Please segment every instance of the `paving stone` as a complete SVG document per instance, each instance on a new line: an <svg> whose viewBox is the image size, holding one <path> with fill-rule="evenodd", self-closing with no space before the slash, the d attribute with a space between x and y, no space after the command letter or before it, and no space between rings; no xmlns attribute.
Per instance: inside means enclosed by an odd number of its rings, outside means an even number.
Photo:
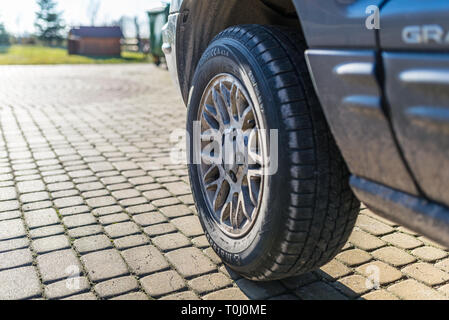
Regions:
<svg viewBox="0 0 449 320"><path fill-rule="evenodd" d="M177 198L173 197L169 197L171 198L166 198L154 200L151 201L152 204L157 207L160 208L168 206L172 206L180 203L180 202Z"/></svg>
<svg viewBox="0 0 449 320"><path fill-rule="evenodd" d="M401 266L412 263L417 260L413 256L402 250L394 247L385 247L372 252L373 257L389 264L396 267Z"/></svg>
<svg viewBox="0 0 449 320"><path fill-rule="evenodd" d="M295 292L301 299L306 300L347 300L347 298L335 289L326 283L321 281L318 281L298 289Z"/></svg>
<svg viewBox="0 0 449 320"><path fill-rule="evenodd" d="M362 296L362 299L367 300L399 300L396 296L383 289L379 289L368 293Z"/></svg>
<svg viewBox="0 0 449 320"><path fill-rule="evenodd" d="M109 194L109 192L105 189L101 190L99 190L84 192L82 193L82 197L85 199L95 198L104 196L108 196Z"/></svg>
<svg viewBox="0 0 449 320"><path fill-rule="evenodd" d="M354 230L349 239L350 242L359 248L363 250L366 250L371 251L379 248L385 246L385 242L376 237L373 236L361 230Z"/></svg>
<svg viewBox="0 0 449 320"><path fill-rule="evenodd" d="M440 249L442 250L449 251L449 248L442 245L425 237L421 236L417 238L425 244L429 246L435 247Z"/></svg>
<svg viewBox="0 0 449 320"><path fill-rule="evenodd" d="M441 293L412 279L407 279L409 280L402 281L389 287L388 290L399 297L403 299L412 300L444 300L445 298Z"/></svg>
<svg viewBox="0 0 449 320"><path fill-rule="evenodd" d="M110 299L113 300L129 300L133 301L142 300L149 300L149 299L144 293L140 292L133 292L127 294L112 298Z"/></svg>
<svg viewBox="0 0 449 320"><path fill-rule="evenodd" d="M0 222L0 240L10 239L15 238L21 237L26 235L25 227L24 226L22 220L18 219L13 220L1 221Z"/></svg>
<svg viewBox="0 0 449 320"><path fill-rule="evenodd" d="M91 163L90 162L89 167L94 173L100 172L112 170L114 167L108 162L97 162L95 163Z"/></svg>
<svg viewBox="0 0 449 320"><path fill-rule="evenodd" d="M115 278L95 285L94 289L101 298L107 298L115 296L129 292L138 289L139 286L137 280L131 276L126 276L128 277Z"/></svg>
<svg viewBox="0 0 449 320"><path fill-rule="evenodd" d="M78 259L75 254L72 250L65 250L48 253L43 255L39 255L36 260L42 279L44 283L58 280L66 278L72 275L73 270L82 270Z"/></svg>
<svg viewBox="0 0 449 320"><path fill-rule="evenodd" d="M95 209L91 212L96 216L101 216L113 214L123 212L123 208L117 205L113 205L115 206L109 206Z"/></svg>
<svg viewBox="0 0 449 320"><path fill-rule="evenodd" d="M340 279L334 283L334 286L347 296L351 298L355 298L371 290L372 288L373 282L366 279L366 278L359 275L351 275Z"/></svg>
<svg viewBox="0 0 449 320"><path fill-rule="evenodd" d="M167 262L161 253L153 246L143 246L126 250L122 252L124 258L131 269L132 272L138 275L144 275L156 272L168 268L169 266Z"/></svg>
<svg viewBox="0 0 449 320"><path fill-rule="evenodd" d="M335 280L351 273L351 270L342 263L337 260L334 259L319 269L321 270L320 274L324 277L331 280Z"/></svg>
<svg viewBox="0 0 449 320"><path fill-rule="evenodd" d="M73 300L77 301L88 300L97 300L96 296L93 293L89 292L87 293L86 293L69 297L67 298L62 299L65 300Z"/></svg>
<svg viewBox="0 0 449 320"><path fill-rule="evenodd" d="M373 284L376 282L383 285L394 282L402 278L402 274L399 270L379 261L375 261L368 263L357 268L356 271L361 274L370 279Z"/></svg>
<svg viewBox="0 0 449 320"><path fill-rule="evenodd" d="M30 203L22 205L21 209L25 212L30 211L35 211L43 209L51 208L53 205L54 204L50 201L40 201L38 202Z"/></svg>
<svg viewBox="0 0 449 320"><path fill-rule="evenodd" d="M34 193L24 194L20 196L20 200L22 203L39 202L37 201L49 200L50 198L48 192L38 192Z"/></svg>
<svg viewBox="0 0 449 320"><path fill-rule="evenodd" d="M64 234L65 231L62 225L54 225L52 226L43 227L31 230L30 230L29 234L32 239L37 239L58 235Z"/></svg>
<svg viewBox="0 0 449 320"><path fill-rule="evenodd" d="M131 222L122 222L124 223L119 223L106 226L104 229L108 236L114 239L117 238L130 235L136 234L140 232L139 228L135 223Z"/></svg>
<svg viewBox="0 0 449 320"><path fill-rule="evenodd" d="M402 272L407 275L418 280L419 281L431 286L441 284L449 280L449 274L442 271L427 263L416 263L406 267L402 269Z"/></svg>
<svg viewBox="0 0 449 320"><path fill-rule="evenodd" d="M47 185L47 188L50 192L59 191L72 189L75 185L71 182L67 181L68 182L61 182L50 184Z"/></svg>
<svg viewBox="0 0 449 320"><path fill-rule="evenodd" d="M99 218L99 222L103 225L107 225L114 224L122 222L129 221L130 219L128 215L124 213L117 213L119 214L115 214L104 216Z"/></svg>
<svg viewBox="0 0 449 320"><path fill-rule="evenodd" d="M441 261L434 265L438 268L444 271L449 273L449 258L447 258Z"/></svg>
<svg viewBox="0 0 449 320"><path fill-rule="evenodd" d="M168 198L172 196L167 190L163 189L158 189L160 190L156 190L145 192L142 194L149 200L155 200L164 198Z"/></svg>
<svg viewBox="0 0 449 320"><path fill-rule="evenodd" d="M204 300L218 300L222 301L243 300L249 300L248 298L240 289L236 288L227 288L229 289L225 289L211 293L203 297Z"/></svg>
<svg viewBox="0 0 449 320"><path fill-rule="evenodd" d="M118 200L122 200L125 199L139 197L141 193L136 190L132 189L126 189L128 190L123 190L112 192L112 196Z"/></svg>
<svg viewBox="0 0 449 320"><path fill-rule="evenodd" d="M427 262L431 262L445 258L448 254L444 251L440 249L428 246L418 248L414 249L411 253L420 259L425 261Z"/></svg>
<svg viewBox="0 0 449 320"><path fill-rule="evenodd" d="M167 218L166 218L161 214L157 212L151 212L149 213L139 214L133 216L133 220L138 224L143 227L145 227L166 222L167 222Z"/></svg>
<svg viewBox="0 0 449 320"><path fill-rule="evenodd" d="M150 242L147 236L140 234L138 235L133 235L117 239L114 240L114 245L119 249L126 249L147 244Z"/></svg>
<svg viewBox="0 0 449 320"><path fill-rule="evenodd" d="M357 218L356 226L374 235L378 236L393 232L394 230L392 227L368 216L364 215L359 215L358 220Z"/></svg>
<svg viewBox="0 0 449 320"><path fill-rule="evenodd" d="M70 248L70 244L67 237L64 235L58 235L54 236L37 239L32 242L32 247L35 252L39 254L45 253L57 250L65 249Z"/></svg>
<svg viewBox="0 0 449 320"><path fill-rule="evenodd" d="M177 231L175 227L172 224L168 223L164 223L160 224L151 226L145 228L144 231L146 233L151 237L155 237L161 235L175 232Z"/></svg>
<svg viewBox="0 0 449 320"><path fill-rule="evenodd" d="M157 297L169 294L170 293L175 292L186 287L184 280L174 271L168 271L164 272L160 272L146 277L141 280L142 286L149 295L153 297Z"/></svg>
<svg viewBox="0 0 449 320"><path fill-rule="evenodd" d="M89 226L80 227L68 230L68 234L70 237L75 239L100 234L104 231L100 225L91 225Z"/></svg>
<svg viewBox="0 0 449 320"><path fill-rule="evenodd" d="M227 277L220 273L212 273L214 274L209 274L193 279L188 282L189 287L193 289L196 293L202 294L218 290L226 287L232 284L231 280Z"/></svg>
<svg viewBox="0 0 449 320"><path fill-rule="evenodd" d="M22 214L20 211L10 211L6 212L0 212L0 221L16 219L16 218L20 218Z"/></svg>
<svg viewBox="0 0 449 320"><path fill-rule="evenodd" d="M0 253L8 251L26 248L29 246L29 242L28 238L18 238L16 239L15 239L0 241Z"/></svg>
<svg viewBox="0 0 449 320"><path fill-rule="evenodd" d="M93 236L81 238L74 241L73 244L76 250L81 254L83 254L95 251L111 248L112 246L110 239L107 236L103 235L95 235L97 236Z"/></svg>
<svg viewBox="0 0 449 320"><path fill-rule="evenodd" d="M175 182L177 183L172 183L164 184L164 187L171 193L175 195L183 195L190 194L191 192L190 186L187 184L183 182Z"/></svg>
<svg viewBox="0 0 449 320"><path fill-rule="evenodd" d="M175 206L164 207L159 210L167 217L172 218L183 217L181 216L191 215L192 213L190 209L187 206L183 205L177 205Z"/></svg>
<svg viewBox="0 0 449 320"><path fill-rule="evenodd" d="M200 300L196 294L190 291L185 291L187 292L183 292L177 293L163 297L161 300L177 300L175 301L185 300L189 301L190 300Z"/></svg>
<svg viewBox="0 0 449 320"><path fill-rule="evenodd" d="M353 250L348 250L338 254L336 258L340 261L349 266L353 266L362 264L367 262L371 260L373 258L367 252L357 249L351 249Z"/></svg>
<svg viewBox="0 0 449 320"><path fill-rule="evenodd" d="M33 259L31 252L29 249L23 249L19 250L16 250L3 253L0 253L0 270L8 269L13 268L29 265L32 263Z"/></svg>
<svg viewBox="0 0 449 320"><path fill-rule="evenodd" d="M34 192L43 191L47 188L42 180L34 180L32 181L26 181L20 182L17 184L17 188L20 193L27 193Z"/></svg>
<svg viewBox="0 0 449 320"><path fill-rule="evenodd" d="M90 285L88 279L85 277L73 277L58 282L52 283L46 286L44 291L45 295L48 299L59 299L70 296L85 292L90 290Z"/></svg>
<svg viewBox="0 0 449 320"><path fill-rule="evenodd" d="M145 176L141 177L137 177L129 179L129 182L134 185L140 185L149 184L154 182L154 178L148 176Z"/></svg>
<svg viewBox="0 0 449 320"><path fill-rule="evenodd" d="M26 212L24 213L25 221L27 224L29 228L34 228L51 225L59 223L59 219L57 214L55 210L53 208L49 208L47 209L43 209L34 211Z"/></svg>
<svg viewBox="0 0 449 320"><path fill-rule="evenodd" d="M209 243L206 237L207 236L201 235L203 236L196 237L192 239L192 243L197 247L202 249L205 248L209 247L210 244Z"/></svg>
<svg viewBox="0 0 449 320"><path fill-rule="evenodd" d="M191 248L185 248L170 252L165 255L170 262L178 271L183 277L191 277L201 275L216 270L216 266L199 250L196 248L189 247Z"/></svg>
<svg viewBox="0 0 449 320"><path fill-rule="evenodd" d="M84 201L82 197L70 197L66 198L58 199L54 200L54 202L55 206L59 208L69 207L74 206L81 205L85 202Z"/></svg>
<svg viewBox="0 0 449 320"><path fill-rule="evenodd" d="M250 281L246 279L241 279L236 281L236 283L239 288L248 298L257 300L261 300L269 298L283 293L287 290L278 282L258 282Z"/></svg>
<svg viewBox="0 0 449 320"><path fill-rule="evenodd" d="M138 197L136 198L135 198L120 200L119 203L121 206L126 208L126 207L138 205L144 204L148 202L148 201L146 198L142 197Z"/></svg>
<svg viewBox="0 0 449 320"><path fill-rule="evenodd" d="M116 200L112 197L110 196L107 196L103 197L93 198L86 200L86 202L90 207L94 208L110 206L116 204Z"/></svg>
<svg viewBox="0 0 449 320"><path fill-rule="evenodd" d="M126 211L132 215L150 212L153 211L157 210L156 209L153 205L149 204L143 204L139 205L133 206L126 208Z"/></svg>
<svg viewBox="0 0 449 320"><path fill-rule="evenodd" d="M0 281L1 285L0 296L0 300L13 300L24 299L34 297L40 295L42 291L40 281L37 273L35 268L31 266L27 267L6 270L4 271L0 271Z"/></svg>
<svg viewBox="0 0 449 320"><path fill-rule="evenodd" d="M184 234L189 237L199 236L204 234L201 224L198 217L194 216L187 216L189 217L184 217L175 219L170 222Z"/></svg>
<svg viewBox="0 0 449 320"><path fill-rule="evenodd" d="M75 228L89 225L96 224L97 222L95 218L92 214L88 213L84 214L79 214L71 216L65 217L62 219L64 224L67 228Z"/></svg>
<svg viewBox="0 0 449 320"><path fill-rule="evenodd" d="M179 233L172 233L174 234L169 234L157 237L152 239L152 242L160 249L164 251L172 250L181 248L186 247L191 245L191 243L189 239L183 235Z"/></svg>
<svg viewBox="0 0 449 320"><path fill-rule="evenodd" d="M438 288L438 291L446 295L446 297L447 295L449 300L449 284L445 284L447 285L444 285Z"/></svg>
<svg viewBox="0 0 449 320"><path fill-rule="evenodd" d="M0 204L0 212L11 211L19 209L19 202L15 200L10 200L12 201L1 201Z"/></svg>
<svg viewBox="0 0 449 320"><path fill-rule="evenodd" d="M112 250L107 250L90 253L81 257L81 260L86 268L89 277L92 281L96 282L108 279L125 275L129 273L126 265L119 253L115 250L111 249Z"/></svg>
<svg viewBox="0 0 449 320"><path fill-rule="evenodd" d="M403 233L395 232L397 233L390 234L383 237L381 239L392 244L397 247L404 249L412 249L422 245L422 244L423 243L414 237Z"/></svg>
<svg viewBox="0 0 449 320"><path fill-rule="evenodd" d="M80 206L74 206L66 208L60 209L59 210L59 214L62 216L66 216L77 215L77 214L90 212L90 208L88 206L82 205Z"/></svg>

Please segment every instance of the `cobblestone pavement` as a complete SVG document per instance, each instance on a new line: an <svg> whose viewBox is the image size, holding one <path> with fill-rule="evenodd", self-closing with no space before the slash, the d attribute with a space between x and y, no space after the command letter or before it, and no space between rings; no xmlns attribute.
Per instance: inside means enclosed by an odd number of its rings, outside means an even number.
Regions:
<svg viewBox="0 0 449 320"><path fill-rule="evenodd" d="M165 70L145 65L115 66L0 67L0 299L232 299L422 299L449 299L449 265L448 250L402 227L378 217L366 209L362 209L356 228L343 252L321 270L288 280L268 283L256 283L240 278L226 268L208 245L199 223L192 200L185 166L172 164L169 158L171 143L169 134L173 128L184 128L185 109ZM370 280L378 275L380 289L371 289Z"/></svg>

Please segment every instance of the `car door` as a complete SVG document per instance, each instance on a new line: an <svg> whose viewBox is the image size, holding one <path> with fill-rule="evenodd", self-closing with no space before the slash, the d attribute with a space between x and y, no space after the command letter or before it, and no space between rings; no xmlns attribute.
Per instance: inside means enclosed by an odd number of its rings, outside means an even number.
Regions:
<svg viewBox="0 0 449 320"><path fill-rule="evenodd" d="M449 18L449 0L391 0L386 3L381 12L379 39L382 55L384 75L384 90L394 131L403 155L423 194L430 199L449 206Z"/></svg>

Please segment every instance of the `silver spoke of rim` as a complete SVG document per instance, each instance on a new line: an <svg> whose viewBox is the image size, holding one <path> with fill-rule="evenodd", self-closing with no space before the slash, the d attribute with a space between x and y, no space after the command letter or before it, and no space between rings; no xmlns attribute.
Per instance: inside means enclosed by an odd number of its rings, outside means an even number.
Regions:
<svg viewBox="0 0 449 320"><path fill-rule="evenodd" d="M217 183L217 188L212 201L214 211L218 211L221 207L225 205L226 201L227 200L223 201L223 198L226 198L227 196L226 194L227 190L225 190L225 179L222 178L221 177Z"/></svg>
<svg viewBox="0 0 449 320"><path fill-rule="evenodd" d="M257 130L251 130L250 135L249 133L248 150L249 163L251 164L255 164L262 165L263 163L262 155L260 154L258 142L259 142Z"/></svg>
<svg viewBox="0 0 449 320"><path fill-rule="evenodd" d="M220 179L222 179L222 176L221 171L217 165L214 164L210 166L210 167L204 175L203 182L206 190L213 186L218 186L220 183ZM213 174L216 170L219 172L218 176L215 180L213 177Z"/></svg>
<svg viewBox="0 0 449 320"><path fill-rule="evenodd" d="M250 198L253 205L256 207L259 194L259 190L258 189L260 188L259 181L262 176L262 169L248 169L247 176L247 180L249 191Z"/></svg>
<svg viewBox="0 0 449 320"><path fill-rule="evenodd" d="M218 111L219 117L221 118L220 123L224 125L228 122L228 118L227 109L225 105L225 103L221 94L214 88L212 88L212 95L215 106L215 107ZM220 126L220 130L224 127Z"/></svg>
<svg viewBox="0 0 449 320"><path fill-rule="evenodd" d="M254 128L255 125L254 120L254 114L251 106L248 106L243 112L240 119L240 123L242 127L243 130L251 129Z"/></svg>
<svg viewBox="0 0 449 320"><path fill-rule="evenodd" d="M203 114L203 117L209 128L214 128L212 129L218 130L223 124L222 118L221 117L214 106L207 104L205 104L204 108L205 110Z"/></svg>
<svg viewBox="0 0 449 320"><path fill-rule="evenodd" d="M246 200L244 194L242 191L239 195L238 209L241 209L242 213L250 222L252 219L250 215L247 211L247 207L246 203L247 199ZM240 212L240 210L237 211Z"/></svg>

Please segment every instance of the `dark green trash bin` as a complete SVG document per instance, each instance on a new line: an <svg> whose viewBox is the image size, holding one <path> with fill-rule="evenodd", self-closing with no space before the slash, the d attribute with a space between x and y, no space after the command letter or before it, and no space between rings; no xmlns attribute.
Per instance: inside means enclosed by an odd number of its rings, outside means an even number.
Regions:
<svg viewBox="0 0 449 320"><path fill-rule="evenodd" d="M162 50L163 39L162 36L162 30L164 26L168 21L169 9L169 3L162 2L160 7L153 9L149 10L148 12L150 31L150 53L152 56L156 65L160 65L161 61L165 56Z"/></svg>

